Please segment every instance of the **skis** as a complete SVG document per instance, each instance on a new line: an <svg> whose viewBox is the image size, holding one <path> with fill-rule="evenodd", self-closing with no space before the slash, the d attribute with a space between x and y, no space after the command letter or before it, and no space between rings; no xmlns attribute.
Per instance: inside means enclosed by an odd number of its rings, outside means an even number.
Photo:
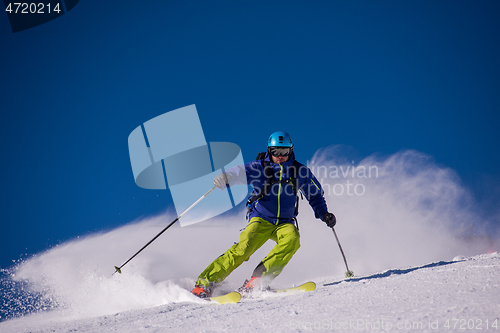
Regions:
<svg viewBox="0 0 500 333"><path fill-rule="evenodd" d="M237 292L231 292L229 293L224 295L212 297L209 297L208 300L222 304L237 303L239 302L241 298L241 294Z"/></svg>
<svg viewBox="0 0 500 333"><path fill-rule="evenodd" d="M271 290L271 292L279 293L283 293L295 291L302 291L306 292L309 291L313 291L316 289L316 285L314 282L310 281L298 286L294 287L276 290Z"/></svg>
<svg viewBox="0 0 500 333"><path fill-rule="evenodd" d="M295 287L286 288L282 289L269 289L259 290L247 292L242 294L243 298L247 298L251 299L254 298L258 298L267 294L271 293L275 293L288 294L286 293L294 294L298 292L306 292L313 291L317 288L315 283L310 281L311 282L307 282Z"/></svg>
<svg viewBox="0 0 500 333"><path fill-rule="evenodd" d="M239 292L234 291L224 295L211 297L207 298L207 300L221 304L226 304L237 303L241 300L242 296ZM268 292L277 293L300 292L314 291L317 285L311 281L302 284L298 286L294 287L287 288L275 290L271 290Z"/></svg>

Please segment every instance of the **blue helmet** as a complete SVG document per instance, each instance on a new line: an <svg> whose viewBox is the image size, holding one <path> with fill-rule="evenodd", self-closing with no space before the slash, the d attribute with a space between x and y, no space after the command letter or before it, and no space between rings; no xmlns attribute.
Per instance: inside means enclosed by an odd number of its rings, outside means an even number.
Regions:
<svg viewBox="0 0 500 333"><path fill-rule="evenodd" d="M271 135L268 140L268 147L284 147L293 148L293 142L289 134L285 132L281 131L277 131L272 134Z"/></svg>

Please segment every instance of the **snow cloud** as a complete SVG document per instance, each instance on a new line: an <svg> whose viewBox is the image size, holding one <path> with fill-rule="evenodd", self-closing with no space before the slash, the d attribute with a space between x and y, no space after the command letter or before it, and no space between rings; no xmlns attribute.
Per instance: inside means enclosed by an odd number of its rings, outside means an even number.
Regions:
<svg viewBox="0 0 500 333"><path fill-rule="evenodd" d="M437 165L430 156L412 150L402 151L384 158L373 155L355 164L344 156L345 147L334 146L317 152L308 164L323 185L329 208L338 218L337 231L351 268L355 273L364 274L388 268L422 264L437 260L449 260L458 254L471 255L498 250L498 238L493 230L484 219L468 190L462 186L459 177L453 170ZM311 252L308 257L319 257L327 244L332 243L332 236L311 221L314 229L304 242L312 240ZM323 265L337 267L328 272L339 274L343 263L336 245L331 245L332 255Z"/></svg>

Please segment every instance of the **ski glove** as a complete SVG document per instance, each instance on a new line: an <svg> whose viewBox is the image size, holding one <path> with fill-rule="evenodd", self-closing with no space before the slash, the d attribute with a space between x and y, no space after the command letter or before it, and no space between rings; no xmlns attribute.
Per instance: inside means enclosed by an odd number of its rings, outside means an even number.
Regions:
<svg viewBox="0 0 500 333"><path fill-rule="evenodd" d="M221 173L214 178L214 185L215 185L220 189L224 189L227 183L228 185L229 183L229 175L228 175L225 173Z"/></svg>
<svg viewBox="0 0 500 333"><path fill-rule="evenodd" d="M323 214L322 219L327 225L328 227L333 228L336 224L336 218L334 214L332 213L326 212L328 213Z"/></svg>

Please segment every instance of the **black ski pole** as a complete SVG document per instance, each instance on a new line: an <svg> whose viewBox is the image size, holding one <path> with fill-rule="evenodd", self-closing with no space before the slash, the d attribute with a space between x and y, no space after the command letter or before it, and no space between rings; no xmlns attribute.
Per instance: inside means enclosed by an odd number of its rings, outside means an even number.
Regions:
<svg viewBox="0 0 500 333"><path fill-rule="evenodd" d="M344 260L347 271L345 274L346 278L349 278L354 276L354 273L350 270L349 270L345 255L342 248L336 233L334 228L332 226L332 230L334 234L339 247Z"/></svg>
<svg viewBox="0 0 500 333"><path fill-rule="evenodd" d="M207 192L195 202L183 212L174 220L159 233L145 245L137 252L130 258L124 263L120 266L115 266L114 265L115 271L112 275L113 275L117 272L121 274L121 269L136 256L141 252L154 241L162 234L168 229L176 222L186 213L190 210L209 194L211 192L218 186L215 185Z"/></svg>

